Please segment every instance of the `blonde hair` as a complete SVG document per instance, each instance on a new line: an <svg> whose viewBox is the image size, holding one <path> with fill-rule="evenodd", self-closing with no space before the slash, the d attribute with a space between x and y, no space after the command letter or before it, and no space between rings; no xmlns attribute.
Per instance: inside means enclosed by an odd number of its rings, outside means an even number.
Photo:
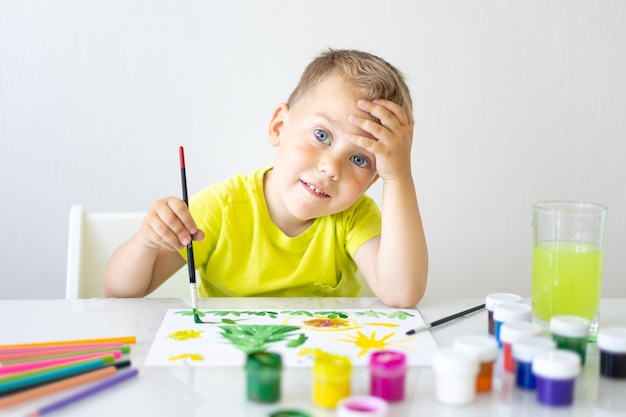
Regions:
<svg viewBox="0 0 626 417"><path fill-rule="evenodd" d="M292 106L322 81L333 75L339 75L353 84L366 100L380 99L386 99L396 103L411 115L412 111L412 103L409 89L405 82L403 74L393 66L381 58L366 52L354 50L340 50L328 49L309 63L302 74L298 84L291 94L288 100L288 106Z"/></svg>

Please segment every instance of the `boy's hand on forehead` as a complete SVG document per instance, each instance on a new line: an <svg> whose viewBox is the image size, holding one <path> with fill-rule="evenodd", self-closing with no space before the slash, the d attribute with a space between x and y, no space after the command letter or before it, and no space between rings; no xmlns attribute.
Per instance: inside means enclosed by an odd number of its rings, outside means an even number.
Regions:
<svg viewBox="0 0 626 417"><path fill-rule="evenodd" d="M376 156L376 169L379 176L385 181L402 179L411 177L411 151L414 123L411 115L393 101L378 99L371 101L360 99L357 103L358 108L369 114L372 118L361 117L356 115L349 115L349 123L370 134L372 138L346 132L346 139L372 153Z"/></svg>

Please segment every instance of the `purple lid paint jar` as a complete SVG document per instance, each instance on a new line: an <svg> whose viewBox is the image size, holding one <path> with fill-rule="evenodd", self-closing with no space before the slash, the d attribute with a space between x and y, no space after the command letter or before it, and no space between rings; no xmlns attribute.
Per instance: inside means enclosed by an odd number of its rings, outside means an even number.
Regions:
<svg viewBox="0 0 626 417"><path fill-rule="evenodd" d="M600 351L600 374L605 377L621 379L626 378L626 327L613 327L602 329L598 332L597 345Z"/></svg>
<svg viewBox="0 0 626 417"><path fill-rule="evenodd" d="M559 349L546 350L537 354L534 358L532 364L532 370L536 378L537 399L540 403L551 406L561 406L572 405L574 398L574 390L575 380L581 370L581 360L579 355L571 351Z"/></svg>
<svg viewBox="0 0 626 417"><path fill-rule="evenodd" d="M556 343L550 337L544 336L525 336L513 342L512 353L515 363L515 381L517 386L524 389L533 390L536 388L536 379L532 371L532 361L536 355L546 350L556 349Z"/></svg>
<svg viewBox="0 0 626 417"><path fill-rule="evenodd" d="M400 352L391 350L386 350L373 353L370 358L370 395L381 398L387 401L400 401L404 399L405 387L405 380L407 368L406 359L406 355Z"/></svg>
<svg viewBox="0 0 626 417"><path fill-rule="evenodd" d="M551 334L557 345L557 348L569 350L579 354L581 358L581 363L585 365L587 345L589 335L590 323L588 319L582 317L570 315L558 315L552 317L549 324Z"/></svg>
<svg viewBox="0 0 626 417"><path fill-rule="evenodd" d="M522 297L518 295L510 293L493 293L487 295L485 301L485 307L488 312L488 333L491 335L495 335L495 324L493 316L495 307L498 303L504 302L517 303L522 303Z"/></svg>
<svg viewBox="0 0 626 417"><path fill-rule="evenodd" d="M495 336L499 347L502 346L500 338L500 330L503 323L512 322L531 322L532 318L532 308L530 305L519 303L502 302L495 305L493 317L495 324Z"/></svg>

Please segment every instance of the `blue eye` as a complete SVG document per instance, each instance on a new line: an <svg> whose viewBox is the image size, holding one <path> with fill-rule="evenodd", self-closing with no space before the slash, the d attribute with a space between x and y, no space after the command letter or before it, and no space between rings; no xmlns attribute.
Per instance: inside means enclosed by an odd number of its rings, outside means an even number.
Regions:
<svg viewBox="0 0 626 417"><path fill-rule="evenodd" d="M368 159L361 155L355 155L350 157L351 161L360 167L368 167L369 165Z"/></svg>
<svg viewBox="0 0 626 417"><path fill-rule="evenodd" d="M327 144L330 140L330 135L325 130L319 129L315 129L314 134L317 140L321 142Z"/></svg>

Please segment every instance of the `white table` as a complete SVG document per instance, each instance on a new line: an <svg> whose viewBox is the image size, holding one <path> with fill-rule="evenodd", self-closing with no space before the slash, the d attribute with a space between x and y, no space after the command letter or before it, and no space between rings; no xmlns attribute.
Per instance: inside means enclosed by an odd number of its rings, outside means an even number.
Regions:
<svg viewBox="0 0 626 417"><path fill-rule="evenodd" d="M335 416L336 411L318 408L312 403L310 370L289 368L282 372L282 401L267 406L246 401L244 369L234 368L165 368L143 367L144 361L167 308L189 308L189 300L169 299L90 299L83 300L0 300L0 344L131 335L137 336L137 344L132 346L131 361L140 371L139 377L58 412L59 416L131 416L170 417L174 416L265 417L277 410L294 409L305 411L316 417ZM389 417L420 416L489 416L626 416L626 381L610 380L598 377L598 353L595 346L590 346L585 372L578 380L574 407L550 408L537 404L532 393L515 388L511 374L497 375L499 388L489 393L479 394L474 405L458 407L442 405L436 402L434 392L434 377L430 368L411 368L408 372L405 401L390 406ZM200 308L254 308L265 309L288 308L319 309L362 308L387 308L375 298L219 298L201 300ZM487 334L487 314L485 310L430 330L440 347L450 345L456 337L467 334ZM426 323L482 303L484 299L468 298L448 299L428 297L419 304L418 308ZM603 299L600 326L626 326L626 299ZM46 397L0 412L0 416L22 415L67 393ZM366 368L356 368L352 380L352 395L364 395L368 393L369 376Z"/></svg>

